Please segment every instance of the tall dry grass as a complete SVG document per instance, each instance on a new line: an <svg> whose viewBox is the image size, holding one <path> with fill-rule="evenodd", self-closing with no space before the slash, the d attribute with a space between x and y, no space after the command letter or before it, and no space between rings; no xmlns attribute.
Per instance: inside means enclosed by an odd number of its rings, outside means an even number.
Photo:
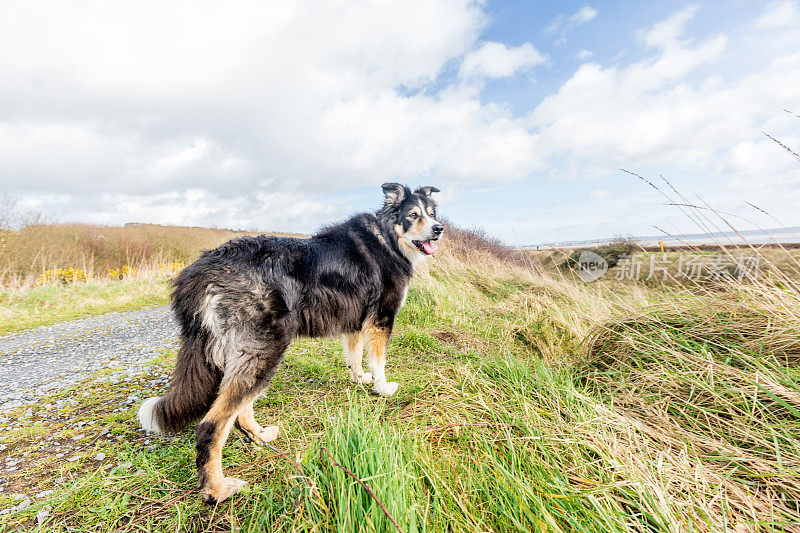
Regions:
<svg viewBox="0 0 800 533"><path fill-rule="evenodd" d="M87 278L101 278L109 276L109 271L117 271L116 277L127 267L126 271L145 277L159 272L158 264L193 262L203 250L213 248L232 238L247 233L221 229L135 224L123 226L106 226L86 224L27 224L18 229L5 229L0 244L0 287L21 288L35 284L47 270L68 269L78 269L85 272Z"/></svg>
<svg viewBox="0 0 800 533"><path fill-rule="evenodd" d="M409 421L431 426L430 417L439 420L430 436L437 445L455 439L475 439L476 446L448 448L446 460L433 450L423 463L440 476L437 489L464 494L480 489L484 501L460 501L463 528L498 527L558 530L800 531L800 284L792 267L796 260L787 249L766 256L761 277L740 282L730 279L699 283L675 279L668 285L612 282L588 284L557 269L532 269L514 260L502 261L503 251L491 246L473 246L468 239L456 239L420 279L421 290L412 294L415 310L410 320L417 324L448 322L483 351L494 354L483 362L443 371L437 378L436 397L427 406L409 410ZM450 518L457 522L460 507L453 505ZM513 507L523 501L525 509Z"/></svg>

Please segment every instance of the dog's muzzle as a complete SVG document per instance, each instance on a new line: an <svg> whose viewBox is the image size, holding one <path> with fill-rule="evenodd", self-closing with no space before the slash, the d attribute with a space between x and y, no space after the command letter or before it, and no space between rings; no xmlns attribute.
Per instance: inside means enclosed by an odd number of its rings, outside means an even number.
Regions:
<svg viewBox="0 0 800 533"><path fill-rule="evenodd" d="M438 245L434 242L438 240L443 232L444 227L440 224L436 224L432 227L432 231L435 236L429 240L423 241L416 240L412 241L415 246L423 253L427 255L433 255L438 249Z"/></svg>

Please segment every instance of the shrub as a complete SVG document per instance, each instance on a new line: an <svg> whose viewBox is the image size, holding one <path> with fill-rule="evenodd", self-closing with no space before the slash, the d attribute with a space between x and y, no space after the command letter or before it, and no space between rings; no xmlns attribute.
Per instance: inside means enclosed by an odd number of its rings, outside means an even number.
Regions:
<svg viewBox="0 0 800 533"><path fill-rule="evenodd" d="M609 268L614 267L621 258L628 257L638 247L634 241L624 239L620 239L606 245L600 246L593 248L580 248L573 251L559 266L563 270L577 268L580 255L585 251L590 251L595 253L604 259L607 263Z"/></svg>

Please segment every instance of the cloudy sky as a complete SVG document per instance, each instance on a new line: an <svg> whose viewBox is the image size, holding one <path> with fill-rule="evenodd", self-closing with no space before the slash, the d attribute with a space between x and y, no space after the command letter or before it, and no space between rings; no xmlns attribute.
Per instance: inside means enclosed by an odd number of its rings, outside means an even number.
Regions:
<svg viewBox="0 0 800 533"><path fill-rule="evenodd" d="M762 134L767 132L796 150L800 147L800 116L800 95L800 0L679 2L579 2L416 0L281 2L252 1L22 2L0 0L0 190L60 220L118 224L130 221L310 232L323 223L380 205L380 184L389 180L441 187L441 212L459 224L482 227L513 244L657 233L653 225L675 232L697 229L653 189L619 169L624 168L657 181L662 174L692 202L704 202L732 215L741 228L778 225L744 203L755 203L788 226L800 225L800 162Z"/></svg>

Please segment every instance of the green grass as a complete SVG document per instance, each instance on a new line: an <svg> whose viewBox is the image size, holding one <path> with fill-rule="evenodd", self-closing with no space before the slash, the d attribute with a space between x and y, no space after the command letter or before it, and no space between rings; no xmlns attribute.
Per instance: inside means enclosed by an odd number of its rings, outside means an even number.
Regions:
<svg viewBox="0 0 800 533"><path fill-rule="evenodd" d="M305 491L305 504L309 521L337 531L350 531L362 528L379 531L391 530L396 522L404 531L413 532L425 530L426 510L423 491L416 466L413 444L396 428L380 420L385 413L384 406L373 406L358 402L339 412L330 412L331 419L324 432L325 439L309 451L305 462L309 477L307 487L315 489ZM373 495L364 489L358 480L369 485ZM382 509L375 502L380 494Z"/></svg>
<svg viewBox="0 0 800 533"><path fill-rule="evenodd" d="M197 493L192 431L167 439L144 436L134 420L138 403L125 405L127 396L159 393L144 377L110 386L101 379L40 401L27 428L2 432L7 449L1 456L25 457L23 471L11 479L10 490L32 494L51 487L53 477L69 478L54 494L17 513L0 518L6 528L36 528L35 515L45 505L52 507L43 531L396 531L388 515L346 469L367 485L403 531L784 531L800 526L800 371L800 336L796 328L797 291L764 287L740 287L714 293L657 292L636 286L621 292L491 267L470 269L444 257L440 266L415 280L390 345L387 375L402 384L394 398L380 398L349 382L338 340L300 340L293 344L273 384L256 403L256 416L263 425L279 424L282 432L273 449L251 445L233 433L222 455L225 474L249 481L244 492L213 508L203 505ZM67 438L79 432L89 435L80 459L69 463L43 454L41 437ZM38 409L60 398L75 399L55 420L45 419ZM157 359L152 374L170 370L174 353ZM75 421L95 421L92 431L74 428ZM2 496L0 509L15 504L9 496ZM92 459L99 450L108 455L102 463ZM112 437L93 438L105 427Z"/></svg>
<svg viewBox="0 0 800 533"><path fill-rule="evenodd" d="M163 305L169 301L169 287L167 278L163 277L155 279L112 281L47 285L21 290L0 293L0 335L15 331L37 327L71 319L111 312L132 310L153 305Z"/></svg>

